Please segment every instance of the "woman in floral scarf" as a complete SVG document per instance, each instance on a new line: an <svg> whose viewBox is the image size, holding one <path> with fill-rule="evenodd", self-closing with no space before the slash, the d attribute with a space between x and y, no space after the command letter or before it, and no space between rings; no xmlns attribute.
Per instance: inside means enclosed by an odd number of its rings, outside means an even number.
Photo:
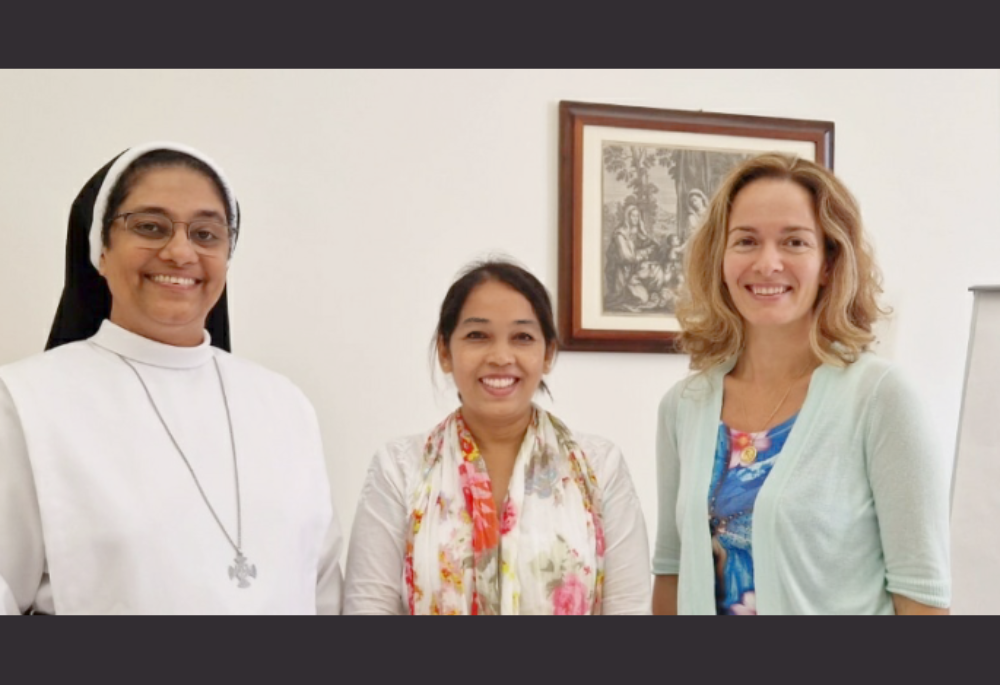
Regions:
<svg viewBox="0 0 1000 685"><path fill-rule="evenodd" d="M640 614L650 612L650 577L647 534L642 512L620 449L606 439L571 432L559 419L532 402L554 360L557 340L550 299L543 285L523 268L507 262L490 261L470 266L450 288L442 304L434 344L440 367L454 379L462 405L430 432L391 441L376 453L368 473L354 521L347 564L344 609L346 614Z"/></svg>

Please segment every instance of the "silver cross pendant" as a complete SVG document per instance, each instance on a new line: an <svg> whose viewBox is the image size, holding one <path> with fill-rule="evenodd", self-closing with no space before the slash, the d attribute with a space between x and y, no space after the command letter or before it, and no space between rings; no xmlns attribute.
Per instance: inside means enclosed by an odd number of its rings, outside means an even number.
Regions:
<svg viewBox="0 0 1000 685"><path fill-rule="evenodd" d="M229 578L237 580L239 588L246 588L250 587L249 578L257 578L257 573L256 566L249 564L247 559L242 553L238 551L234 561L234 565L228 568Z"/></svg>

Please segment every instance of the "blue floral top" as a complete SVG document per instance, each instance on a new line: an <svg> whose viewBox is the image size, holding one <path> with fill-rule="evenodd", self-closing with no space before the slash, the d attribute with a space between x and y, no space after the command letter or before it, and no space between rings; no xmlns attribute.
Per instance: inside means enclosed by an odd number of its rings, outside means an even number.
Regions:
<svg viewBox="0 0 1000 685"><path fill-rule="evenodd" d="M754 571L752 552L752 523L754 503L760 489L771 470L796 420L797 415L767 431L748 433L734 430L720 422L712 479L709 494L709 516L716 575L716 608L719 615L741 615L756 614Z"/></svg>

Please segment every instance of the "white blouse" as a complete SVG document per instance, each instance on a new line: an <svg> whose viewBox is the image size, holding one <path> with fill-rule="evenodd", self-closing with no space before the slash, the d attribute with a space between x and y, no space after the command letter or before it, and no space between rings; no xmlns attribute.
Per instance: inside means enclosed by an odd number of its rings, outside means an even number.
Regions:
<svg viewBox="0 0 1000 685"><path fill-rule="evenodd" d="M419 470L427 434L418 434L390 441L376 452L367 474L353 524L346 565L344 599L344 614L406 614L406 586L404 574L405 541L410 495L420 482ZM602 610L604 614L649 614L651 610L651 580L649 544L644 518L626 463L619 448L604 438L573 433L588 459L600 485L605 539L605 575Z"/></svg>

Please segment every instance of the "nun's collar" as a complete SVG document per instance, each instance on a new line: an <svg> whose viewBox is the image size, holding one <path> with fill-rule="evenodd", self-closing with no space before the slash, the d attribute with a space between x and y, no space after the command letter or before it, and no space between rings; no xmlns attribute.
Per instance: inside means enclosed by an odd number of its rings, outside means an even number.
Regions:
<svg viewBox="0 0 1000 685"><path fill-rule="evenodd" d="M152 340L132 332L105 318L96 334L88 340L93 344L142 364L177 369L194 368L209 362L214 354L209 333L205 330L203 343L193 347L174 346Z"/></svg>

